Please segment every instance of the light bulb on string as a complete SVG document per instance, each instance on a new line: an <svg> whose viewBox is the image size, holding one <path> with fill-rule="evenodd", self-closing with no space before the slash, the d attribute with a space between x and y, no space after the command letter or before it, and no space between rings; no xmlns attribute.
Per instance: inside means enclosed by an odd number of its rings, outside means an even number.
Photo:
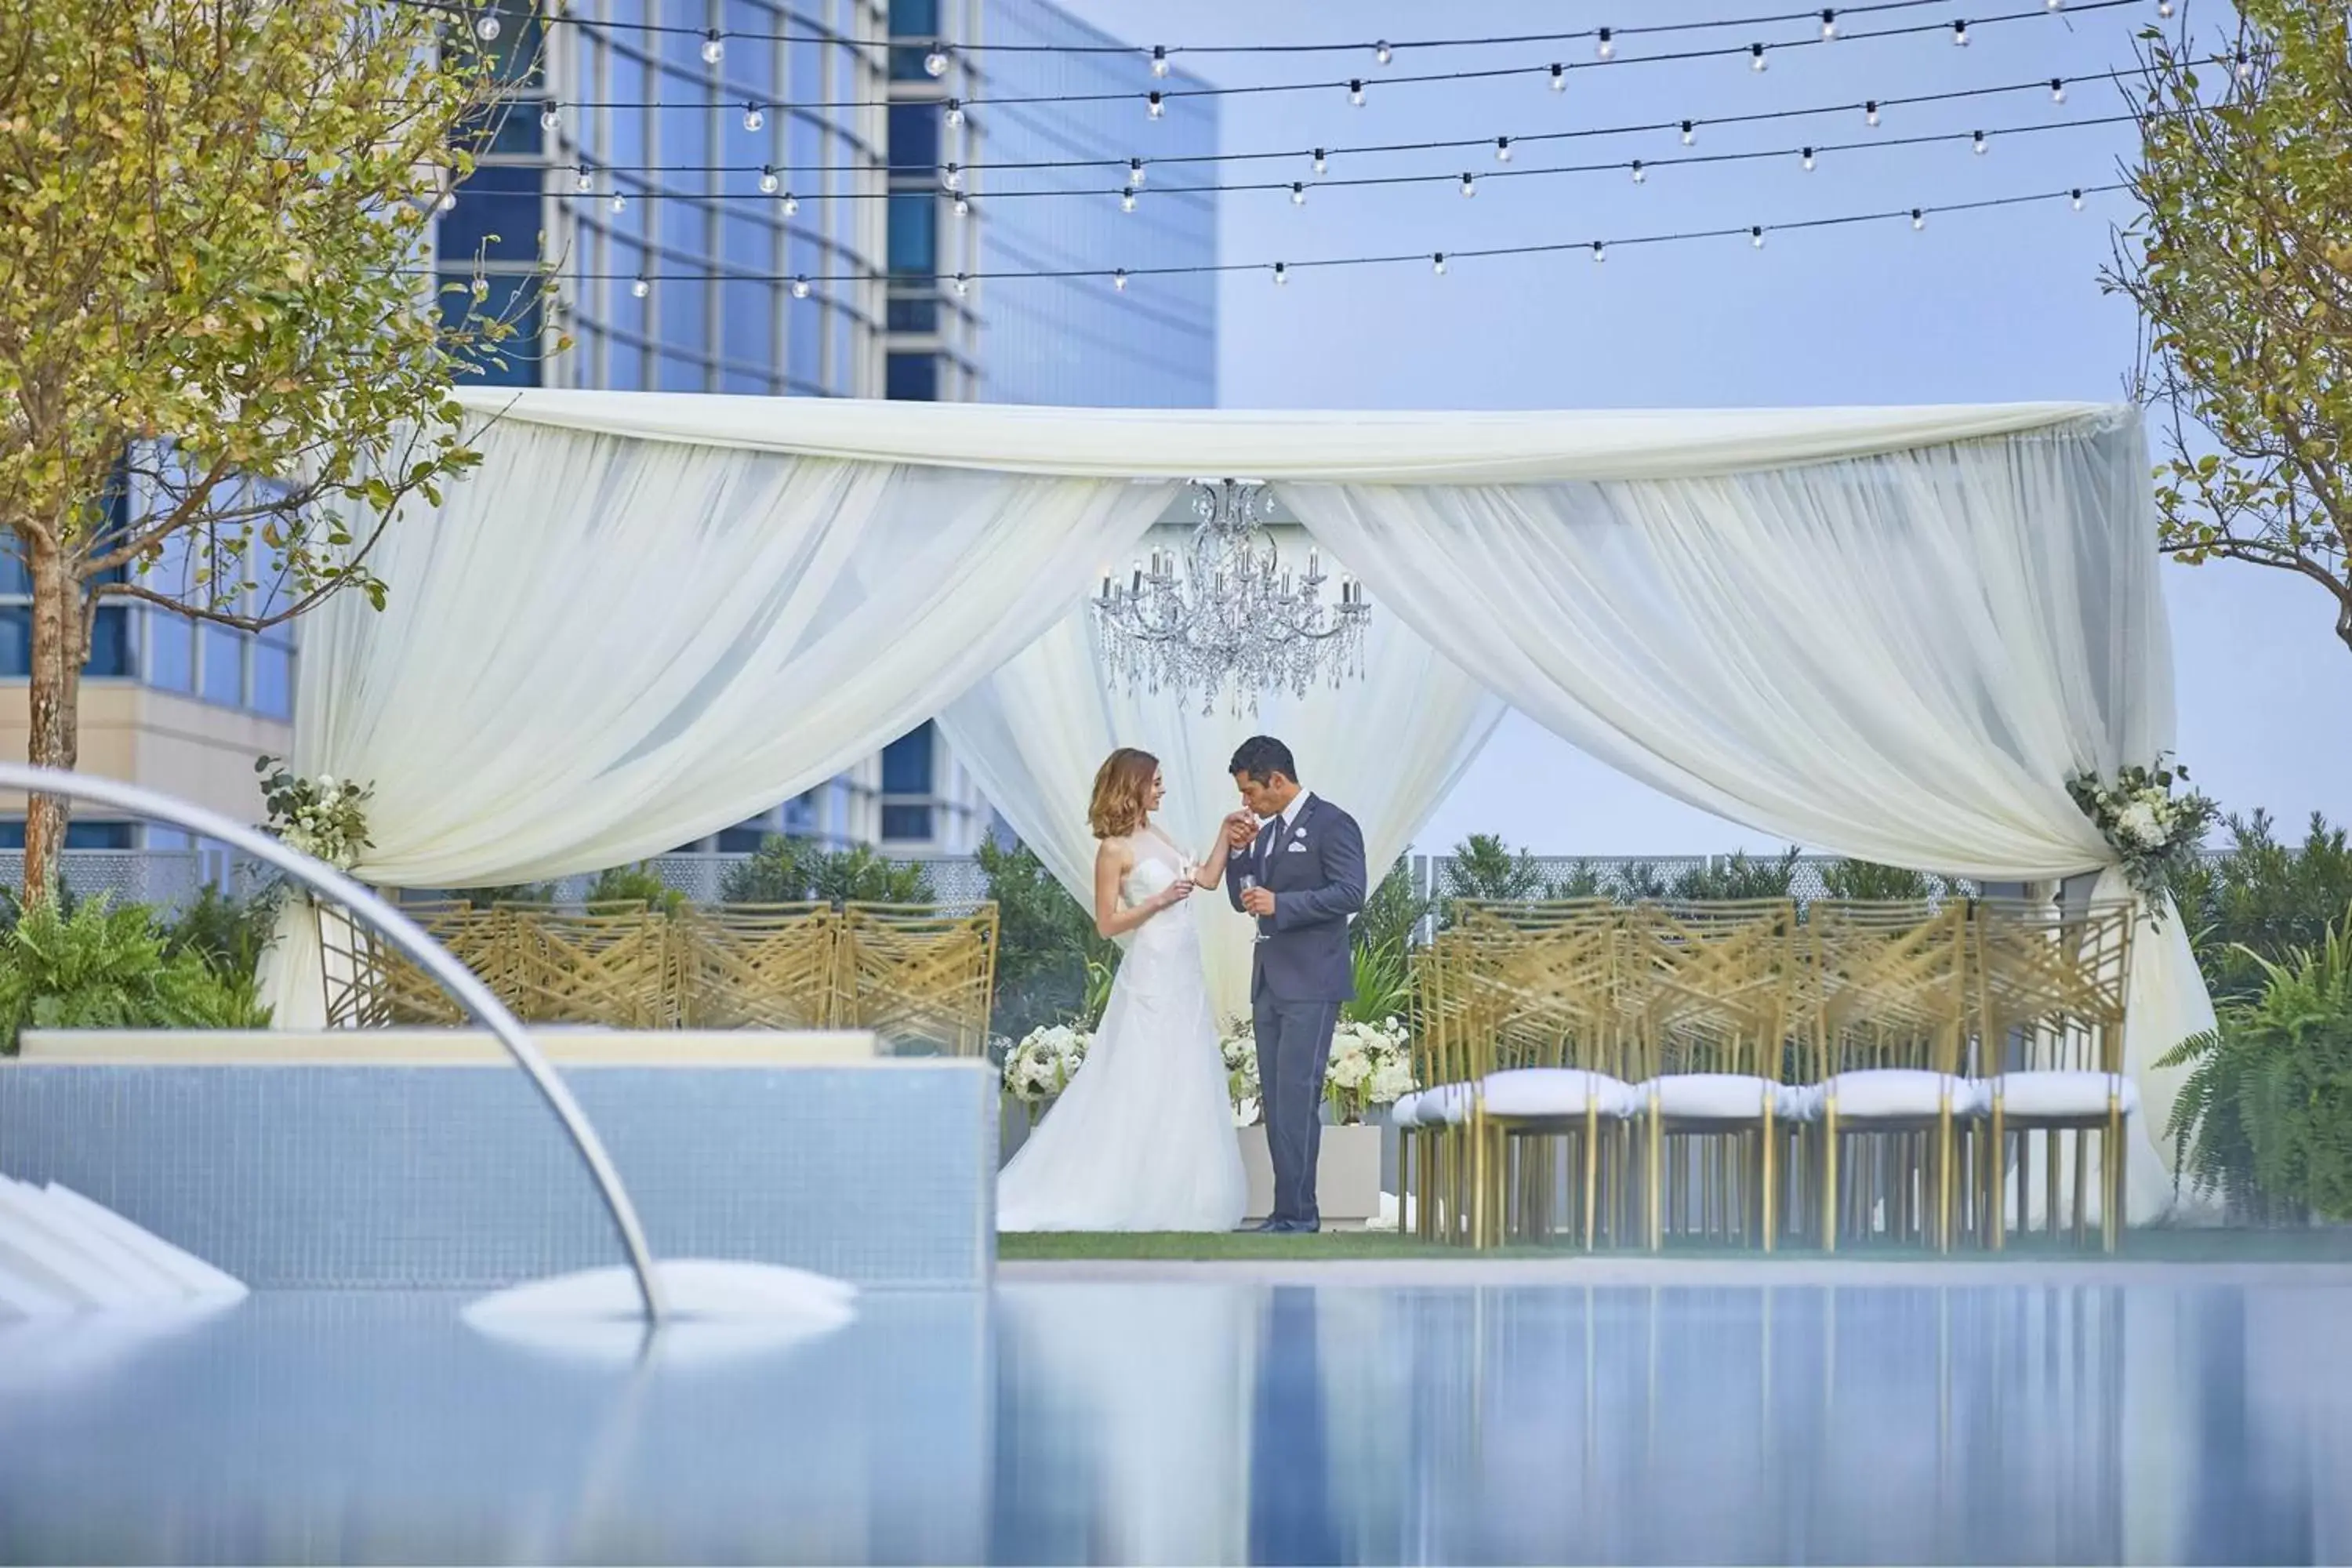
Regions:
<svg viewBox="0 0 2352 1568"><path fill-rule="evenodd" d="M1272 281L1277 285L1286 285L1289 282L1288 270L1286 263L1278 261L1272 267Z"/></svg>
<svg viewBox="0 0 2352 1568"><path fill-rule="evenodd" d="M1461 195L1467 198L1475 196L1476 187L1474 175L1466 171L1460 175L1459 189Z"/></svg>
<svg viewBox="0 0 2352 1568"><path fill-rule="evenodd" d="M1496 137L1495 156L1498 163L1507 163L1513 159L1511 139L1507 136Z"/></svg>
<svg viewBox="0 0 2352 1568"><path fill-rule="evenodd" d="M1154 121L1164 118L1166 110L1165 101L1161 92L1154 89L1147 95L1147 116Z"/></svg>
<svg viewBox="0 0 2352 1568"><path fill-rule="evenodd" d="M2045 0L2045 8L2048 12L2056 13L2063 8L2064 0Z"/></svg>
<svg viewBox="0 0 2352 1568"><path fill-rule="evenodd" d="M1563 92L1567 85L1564 65L1553 62L1549 68L1549 83L1550 89L1555 92Z"/></svg>
<svg viewBox="0 0 2352 1568"><path fill-rule="evenodd" d="M968 217L971 211L971 204L969 198L965 194L958 193L951 205L953 215L959 218Z"/></svg>
<svg viewBox="0 0 2352 1568"><path fill-rule="evenodd" d="M593 187L593 177L588 166L583 163L575 166L575 191L583 194L590 192Z"/></svg>
<svg viewBox="0 0 2352 1568"><path fill-rule="evenodd" d="M650 282L644 275L640 274L635 277L631 285L631 292L634 297L640 300L646 298L650 291Z"/></svg>
<svg viewBox="0 0 2352 1568"><path fill-rule="evenodd" d="M2157 9L2160 18L2168 19L2174 16L2176 10L2172 0L2159 0Z"/></svg>
<svg viewBox="0 0 2352 1568"><path fill-rule="evenodd" d="M1115 290L1123 293L1128 289L1128 275L1124 268L1118 268L1114 271L1112 281Z"/></svg>
<svg viewBox="0 0 2352 1568"><path fill-rule="evenodd" d="M1642 160L1633 160L1629 167L1632 182L1638 184L1646 183L1646 169Z"/></svg>
<svg viewBox="0 0 2352 1568"><path fill-rule="evenodd" d="M435 205L438 211L445 214L454 211L457 205L457 196L454 189L442 191L437 197Z"/></svg>
<svg viewBox="0 0 2352 1568"><path fill-rule="evenodd" d="M1150 72L1156 78L1165 79L1170 73L1171 64L1165 46L1154 45L1151 51Z"/></svg>
<svg viewBox="0 0 2352 1568"><path fill-rule="evenodd" d="M1833 40L1837 36L1836 14L1834 10L1825 8L1821 13L1821 36L1823 41Z"/></svg>
<svg viewBox="0 0 2352 1568"><path fill-rule="evenodd" d="M1293 182L1290 187L1290 202L1295 206L1303 206L1307 199L1306 186L1303 182Z"/></svg>
<svg viewBox="0 0 2352 1568"><path fill-rule="evenodd" d="M1443 252L1433 253L1433 270L1435 275L1444 276L1447 270L1446 258Z"/></svg>
<svg viewBox="0 0 2352 1568"><path fill-rule="evenodd" d="M2253 71L2252 64L2247 52L2242 49L2236 53L2234 72L2236 79L2242 83L2251 80Z"/></svg>
<svg viewBox="0 0 2352 1568"><path fill-rule="evenodd" d="M1926 223L1926 216L1924 209L1916 207L1911 209L1910 219L1912 228L1916 231L1925 230Z"/></svg>
<svg viewBox="0 0 2352 1568"><path fill-rule="evenodd" d="M968 274L959 272L954 276L953 284L956 293L961 297L968 296L970 289L970 279Z"/></svg>
<svg viewBox="0 0 2352 1568"><path fill-rule="evenodd" d="M2062 104L2066 101L2067 91L2065 83L2063 78L2052 78L2050 84L2053 102Z"/></svg>
<svg viewBox="0 0 2352 1568"><path fill-rule="evenodd" d="M1868 100L1865 104L1865 124L1871 128L1877 128L1881 122L1881 115L1879 104L1876 100Z"/></svg>
<svg viewBox="0 0 2352 1568"><path fill-rule="evenodd" d="M560 129L561 120L560 106L556 100L551 100L543 103L540 118L540 121L543 131L551 132Z"/></svg>
<svg viewBox="0 0 2352 1568"><path fill-rule="evenodd" d="M1953 42L1956 47L1967 47L1970 42L1967 21L1958 20L1952 24L1953 35Z"/></svg>
<svg viewBox="0 0 2352 1568"><path fill-rule="evenodd" d="M1349 103L1354 107L1362 107L1366 101L1363 81L1360 79L1350 79L1349 85Z"/></svg>
<svg viewBox="0 0 2352 1568"><path fill-rule="evenodd" d="M1751 226L1749 232L1752 248L1762 249L1765 245L1765 232L1760 226Z"/></svg>
<svg viewBox="0 0 2352 1568"><path fill-rule="evenodd" d="M2083 210L2084 204L2084 193L2078 187L2070 192L2071 204L2073 210L2079 211Z"/></svg>
<svg viewBox="0 0 2352 1568"><path fill-rule="evenodd" d="M1807 172L1811 172L1816 167L1816 158L1814 149L1809 146L1801 149L1801 161L1802 169Z"/></svg>
<svg viewBox="0 0 2352 1568"><path fill-rule="evenodd" d="M951 128L961 127L964 121L964 110L959 99L950 98L946 100L944 116L945 123Z"/></svg>
<svg viewBox="0 0 2352 1568"><path fill-rule="evenodd" d="M1385 40L1376 41L1373 49L1376 64L1385 68L1392 63L1393 52L1390 44Z"/></svg>
<svg viewBox="0 0 2352 1568"><path fill-rule="evenodd" d="M1137 207L1137 194L1131 186L1122 190L1120 200L1121 211L1128 213L1133 213Z"/></svg>
<svg viewBox="0 0 2352 1568"><path fill-rule="evenodd" d="M1687 119L1681 121L1680 130L1680 142L1685 147L1694 145L1696 139L1696 121Z"/></svg>
<svg viewBox="0 0 2352 1568"><path fill-rule="evenodd" d="M782 210L787 217L798 216L800 208L796 195L787 191L782 198Z"/></svg>
<svg viewBox="0 0 2352 1568"><path fill-rule="evenodd" d="M795 277L791 286L791 291L794 299L804 300L809 298L812 291L811 282L804 273Z"/></svg>
<svg viewBox="0 0 2352 1568"><path fill-rule="evenodd" d="M1604 242L1597 240L1591 243L1591 258L1596 264L1606 262L1606 250Z"/></svg>
<svg viewBox="0 0 2352 1568"><path fill-rule="evenodd" d="M484 43L494 42L501 35L502 26L494 5L485 7L476 19L474 29L478 39Z"/></svg>
<svg viewBox="0 0 2352 1568"><path fill-rule="evenodd" d="M724 59L725 47L722 34L716 28L707 29L700 49L700 58L706 65L717 66Z"/></svg>
<svg viewBox="0 0 2352 1568"><path fill-rule="evenodd" d="M1139 157L1132 157L1129 162L1129 184L1140 188L1146 182L1146 168L1143 161Z"/></svg>
<svg viewBox="0 0 2352 1568"><path fill-rule="evenodd" d="M1314 152L1312 162L1313 172L1318 176L1326 174L1328 167L1328 154L1325 149L1318 147Z"/></svg>
<svg viewBox="0 0 2352 1568"><path fill-rule="evenodd" d="M780 178L772 165L762 164L759 180L759 187L763 194L775 195L780 188Z"/></svg>
<svg viewBox="0 0 2352 1568"><path fill-rule="evenodd" d="M1978 155L1984 155L1989 150L1989 142L1985 132L1981 131L1972 132L1972 152Z"/></svg>
<svg viewBox="0 0 2352 1568"><path fill-rule="evenodd" d="M963 186L963 174L959 163L950 162L945 165L942 177L945 188L950 191L961 190Z"/></svg>
<svg viewBox="0 0 2352 1568"><path fill-rule="evenodd" d="M1614 58L1615 50L1612 28L1603 26L1598 29L1596 39L1596 57L1602 60L1609 60Z"/></svg>
<svg viewBox="0 0 2352 1568"><path fill-rule="evenodd" d="M1764 44L1759 42L1750 45L1750 68L1752 71L1761 72L1767 69L1769 63Z"/></svg>
<svg viewBox="0 0 2352 1568"><path fill-rule="evenodd" d="M746 102L742 118L743 128L748 132L758 132L764 128L765 119L763 110L754 102Z"/></svg>
<svg viewBox="0 0 2352 1568"><path fill-rule="evenodd" d="M935 42L926 53L923 59L923 68L927 75L934 79L944 77L949 68L950 58L944 42Z"/></svg>
<svg viewBox="0 0 2352 1568"><path fill-rule="evenodd" d="M627 205L627 199L625 193L615 190L611 197L610 210L616 214L625 212Z"/></svg>

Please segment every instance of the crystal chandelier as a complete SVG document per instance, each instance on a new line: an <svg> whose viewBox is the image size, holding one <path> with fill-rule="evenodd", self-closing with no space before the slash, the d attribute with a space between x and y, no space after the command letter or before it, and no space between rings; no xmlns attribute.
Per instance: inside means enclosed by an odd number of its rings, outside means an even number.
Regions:
<svg viewBox="0 0 2352 1568"><path fill-rule="evenodd" d="M1104 658L1129 689L1170 690L1185 700L1198 690L1206 714L1222 689L1230 694L1234 713L1255 712L1260 691L1283 688L1300 697L1318 679L1337 688L1347 676L1360 678L1368 605L1360 583L1341 578L1336 603L1326 604L1320 552L1310 548L1303 577L1283 566L1266 523L1276 508L1262 483L1228 480L1192 483L1192 509L1199 521L1182 553L1155 548L1123 586L1106 574L1094 605Z"/></svg>

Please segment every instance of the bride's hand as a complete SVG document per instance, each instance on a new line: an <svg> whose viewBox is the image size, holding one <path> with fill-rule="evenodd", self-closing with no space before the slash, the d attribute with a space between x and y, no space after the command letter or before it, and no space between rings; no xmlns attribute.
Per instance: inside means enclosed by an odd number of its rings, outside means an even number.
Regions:
<svg viewBox="0 0 2352 1568"><path fill-rule="evenodd" d="M1192 895L1195 889L1195 884L1188 878L1181 878L1173 882L1158 896L1156 901L1157 908L1163 910L1181 903Z"/></svg>

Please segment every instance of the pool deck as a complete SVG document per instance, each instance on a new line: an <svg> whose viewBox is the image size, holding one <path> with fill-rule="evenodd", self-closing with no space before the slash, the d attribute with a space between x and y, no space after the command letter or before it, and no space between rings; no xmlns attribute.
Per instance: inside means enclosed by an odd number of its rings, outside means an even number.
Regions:
<svg viewBox="0 0 2352 1568"><path fill-rule="evenodd" d="M1132 1258L1013 1259L998 1262L996 1282L1004 1286L1058 1284L1318 1286L1349 1289L1466 1289L1508 1287L1895 1289L2032 1287L2258 1287L2296 1289L2352 1289L2352 1262L2135 1260L2128 1258L1652 1258L1604 1255L1564 1258L1255 1258L1204 1260Z"/></svg>

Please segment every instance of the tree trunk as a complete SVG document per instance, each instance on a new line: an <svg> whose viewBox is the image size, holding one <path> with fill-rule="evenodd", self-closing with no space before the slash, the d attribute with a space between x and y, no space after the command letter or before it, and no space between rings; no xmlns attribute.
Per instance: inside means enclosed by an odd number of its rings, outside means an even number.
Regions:
<svg viewBox="0 0 2352 1568"><path fill-rule="evenodd" d="M28 538L24 543L33 596L30 658L28 762L37 766L72 770L78 763L78 693L86 655L82 592L62 552ZM24 899L27 906L48 896L57 885L70 804L64 796L35 795L27 802L24 858Z"/></svg>

